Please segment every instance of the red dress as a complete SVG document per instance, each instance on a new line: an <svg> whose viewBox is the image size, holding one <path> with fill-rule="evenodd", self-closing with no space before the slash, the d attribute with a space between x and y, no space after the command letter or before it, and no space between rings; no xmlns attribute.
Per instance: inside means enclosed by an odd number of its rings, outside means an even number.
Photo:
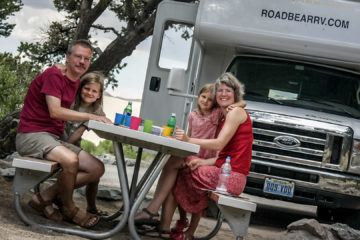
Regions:
<svg viewBox="0 0 360 240"><path fill-rule="evenodd" d="M228 192L235 195L240 195L243 191L246 184L246 176L248 174L251 163L251 157L253 137L251 119L246 111L247 117L245 122L239 126L231 140L229 142L219 154L219 157L214 166L199 166L196 170L192 171L188 168L180 170L173 191L175 197L177 202L186 212L197 213L208 207L208 199L206 189L215 190L217 184L221 166L225 160L226 156L231 156L231 161L232 171L228 186ZM221 125L221 129L224 125L224 120Z"/></svg>

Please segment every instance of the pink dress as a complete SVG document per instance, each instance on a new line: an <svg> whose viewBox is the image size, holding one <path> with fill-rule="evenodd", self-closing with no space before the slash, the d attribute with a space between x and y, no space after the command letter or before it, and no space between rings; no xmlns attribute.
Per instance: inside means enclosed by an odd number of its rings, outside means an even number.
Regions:
<svg viewBox="0 0 360 240"><path fill-rule="evenodd" d="M192 172L189 168L182 169L179 173L173 191L175 197L177 202L186 212L197 213L208 207L208 198L206 189L215 190L221 169L219 169L227 155L231 157L232 173L227 187L229 193L236 195L240 195L244 190L246 183L246 176L248 174L251 163L251 154L253 137L251 119L247 113L247 120L239 126L231 140L229 142L219 154L219 157L214 166L201 166ZM221 129L224 125L224 120L221 125Z"/></svg>
<svg viewBox="0 0 360 240"><path fill-rule="evenodd" d="M211 112L205 115L201 115L199 111L195 110L191 112L188 118L189 127L191 130L191 137L203 139L214 139L216 136L219 124L223 116L222 112L220 108L214 108ZM197 158L201 158L205 159L212 158L216 156L216 150L204 149L201 148L199 152L195 155ZM190 155L189 159L193 159L195 157Z"/></svg>

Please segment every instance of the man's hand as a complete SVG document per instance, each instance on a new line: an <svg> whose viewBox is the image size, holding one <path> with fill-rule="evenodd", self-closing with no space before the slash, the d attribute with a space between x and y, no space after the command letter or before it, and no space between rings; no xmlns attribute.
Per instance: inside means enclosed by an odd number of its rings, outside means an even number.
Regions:
<svg viewBox="0 0 360 240"><path fill-rule="evenodd" d="M174 134L176 139L179 140L187 142L189 141L189 137L186 135L185 131L176 126L175 130L175 134Z"/></svg>

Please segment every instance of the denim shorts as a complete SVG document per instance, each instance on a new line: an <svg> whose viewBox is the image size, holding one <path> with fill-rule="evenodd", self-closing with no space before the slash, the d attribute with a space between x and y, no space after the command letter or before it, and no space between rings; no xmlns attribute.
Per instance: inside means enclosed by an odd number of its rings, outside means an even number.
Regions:
<svg viewBox="0 0 360 240"><path fill-rule="evenodd" d="M16 136L16 149L18 153L22 156L34 157L35 158L44 159L47 153L48 153L53 149L58 146L63 146L67 148L73 152L78 155L82 149L79 147L67 142L61 140L57 135L47 132L35 132L33 133L18 133Z"/></svg>

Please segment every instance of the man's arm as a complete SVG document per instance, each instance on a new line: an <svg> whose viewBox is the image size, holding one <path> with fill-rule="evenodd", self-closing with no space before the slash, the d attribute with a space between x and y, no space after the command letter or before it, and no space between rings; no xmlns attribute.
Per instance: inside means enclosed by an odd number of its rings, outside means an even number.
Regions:
<svg viewBox="0 0 360 240"><path fill-rule="evenodd" d="M112 123L112 121L106 117L104 116L100 116L88 113L75 111L73 110L61 107L61 100L58 98L50 95L46 95L45 97L48 108L50 115L51 118L57 119L65 121L77 121L82 122L90 120L94 120L106 123Z"/></svg>

